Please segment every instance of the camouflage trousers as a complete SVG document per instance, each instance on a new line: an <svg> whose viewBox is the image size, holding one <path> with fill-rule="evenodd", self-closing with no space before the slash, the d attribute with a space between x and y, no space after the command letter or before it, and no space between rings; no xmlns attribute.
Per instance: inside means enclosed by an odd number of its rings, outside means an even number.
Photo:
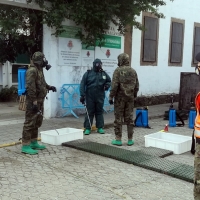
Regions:
<svg viewBox="0 0 200 200"><path fill-rule="evenodd" d="M129 140L132 140L133 136L133 116L134 104L134 100L131 100L127 101L122 98L116 98L114 102L114 116L115 114L114 128L116 140L121 140L122 136L122 125L127 125L127 129L128 137Z"/></svg>
<svg viewBox="0 0 200 200"><path fill-rule="evenodd" d="M200 144L196 143L196 149L194 161L194 199L196 200L200 200Z"/></svg>
<svg viewBox="0 0 200 200"><path fill-rule="evenodd" d="M38 114L38 113L32 111L32 102L26 102L26 107L25 120L23 128L22 137L22 144L25 145L29 145L31 141L36 140L38 137L38 128L42 125L43 119L43 109L44 111L43 103L38 103L38 107L42 114Z"/></svg>

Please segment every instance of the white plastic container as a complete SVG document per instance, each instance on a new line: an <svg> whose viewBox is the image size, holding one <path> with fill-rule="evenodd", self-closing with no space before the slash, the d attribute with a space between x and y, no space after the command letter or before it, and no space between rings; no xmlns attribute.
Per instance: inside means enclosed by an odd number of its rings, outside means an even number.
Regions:
<svg viewBox="0 0 200 200"><path fill-rule="evenodd" d="M78 129L72 128L67 127L67 128L58 129L45 131L40 132L41 134L41 141L48 144L55 145L61 145L62 143L71 141L79 139L83 139L83 131L82 129Z"/></svg>
<svg viewBox="0 0 200 200"><path fill-rule="evenodd" d="M151 134L143 136L145 137L145 147L155 147L167 150L169 150L173 151L174 154L181 154L191 150L192 138L192 137L180 135L175 134L166 132L158 132Z"/></svg>

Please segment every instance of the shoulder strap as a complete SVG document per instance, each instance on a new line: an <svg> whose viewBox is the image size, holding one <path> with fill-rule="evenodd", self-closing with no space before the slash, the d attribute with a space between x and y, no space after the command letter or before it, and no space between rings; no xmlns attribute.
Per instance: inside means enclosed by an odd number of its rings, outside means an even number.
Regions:
<svg viewBox="0 0 200 200"><path fill-rule="evenodd" d="M176 125L180 127L180 126L184 126L185 124L182 118L178 113L176 110L176 116L180 119L181 123L177 123Z"/></svg>
<svg viewBox="0 0 200 200"><path fill-rule="evenodd" d="M194 156L195 153L195 142L194 135L194 131L193 129L192 139L191 152Z"/></svg>

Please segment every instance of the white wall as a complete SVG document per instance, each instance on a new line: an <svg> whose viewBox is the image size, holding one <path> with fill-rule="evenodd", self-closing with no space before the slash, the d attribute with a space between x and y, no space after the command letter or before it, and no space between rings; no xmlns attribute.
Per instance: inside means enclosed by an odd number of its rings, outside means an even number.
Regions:
<svg viewBox="0 0 200 200"><path fill-rule="evenodd" d="M77 83L79 84L82 78L82 75L87 71L87 67L84 67L80 66L79 69L73 67L65 66L59 66L58 63L58 40L55 36L51 35L54 31L46 26L45 24L44 26L43 48L43 51L48 62L52 65L52 68L48 71L44 70L45 77L46 81L49 85L56 86L57 88L57 93L53 93L51 90L47 95L48 99L45 100L45 106L44 113L46 118L55 117L59 111L60 107L60 101L58 100L60 96L60 88L61 88L63 84L73 84ZM67 25L74 26L76 25L72 22L68 21L63 25ZM121 41L122 43L122 52L124 48L124 41L123 36ZM119 55L116 55L116 59L117 57ZM94 56L98 57L97 55Z"/></svg>
<svg viewBox="0 0 200 200"><path fill-rule="evenodd" d="M166 0L167 5L159 8L159 12L161 12L165 15L165 19L160 19L159 24L159 32L158 55L158 59L157 66L140 66L141 37L141 31L134 29L133 31L132 54L132 67L137 71L139 79L140 85L140 89L138 95L157 95L165 93L179 93L180 77L180 72L194 72L194 67L191 66L192 61L193 39L194 22L200 23L200 18L198 4L199 6L199 0L176 0L172 2L170 0ZM169 43L170 41L170 33L171 17L179 19L185 20L184 42L183 57L182 67L174 66L168 66ZM138 21L142 22L142 15L138 17Z"/></svg>

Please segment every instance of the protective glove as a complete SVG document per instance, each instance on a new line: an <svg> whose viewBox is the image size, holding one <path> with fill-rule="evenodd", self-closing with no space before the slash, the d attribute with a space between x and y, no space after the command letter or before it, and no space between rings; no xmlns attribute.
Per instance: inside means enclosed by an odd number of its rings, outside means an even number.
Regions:
<svg viewBox="0 0 200 200"><path fill-rule="evenodd" d="M52 92L57 92L57 91L56 87L52 86L51 85L50 90L54 91Z"/></svg>
<svg viewBox="0 0 200 200"><path fill-rule="evenodd" d="M113 105L114 101L113 103L113 100L109 100L109 104L112 105Z"/></svg>
<svg viewBox="0 0 200 200"><path fill-rule="evenodd" d="M83 104L85 104L85 97L83 96L80 97L80 102Z"/></svg>
<svg viewBox="0 0 200 200"><path fill-rule="evenodd" d="M108 91L109 87L108 85L105 85L104 88L105 91Z"/></svg>
<svg viewBox="0 0 200 200"><path fill-rule="evenodd" d="M37 105L33 104L32 109L33 112L37 113L39 110Z"/></svg>

